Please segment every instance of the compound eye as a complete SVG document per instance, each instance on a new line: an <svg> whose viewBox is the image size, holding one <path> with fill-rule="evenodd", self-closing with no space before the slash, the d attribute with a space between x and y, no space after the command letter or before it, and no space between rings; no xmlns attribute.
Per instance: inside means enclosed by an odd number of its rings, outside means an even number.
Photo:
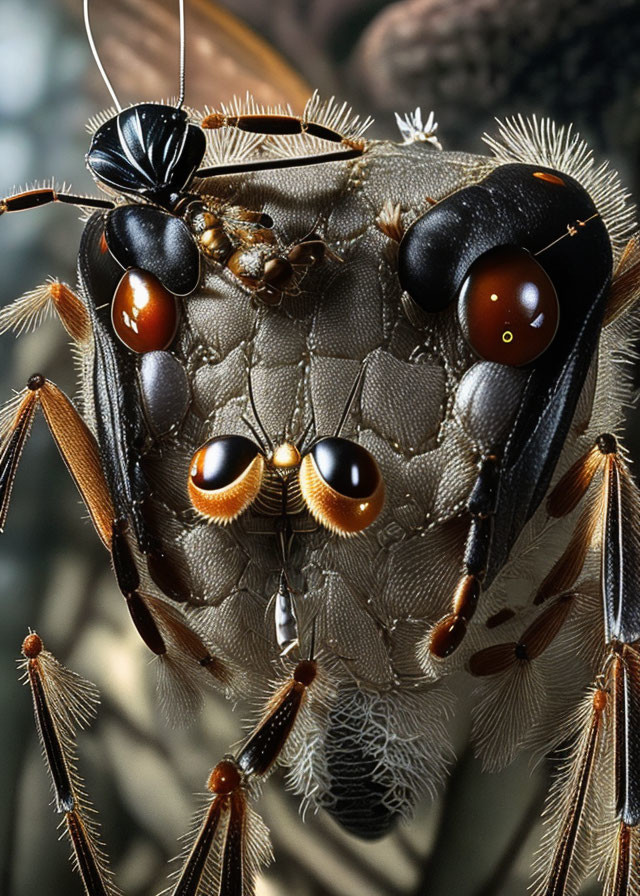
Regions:
<svg viewBox="0 0 640 896"><path fill-rule="evenodd" d="M376 519L384 503L385 487L379 467L372 455L362 446L343 438L325 438L315 443L307 455L302 460L299 477L302 495L311 513L317 521L332 531L345 535L361 531Z"/></svg>
<svg viewBox="0 0 640 896"><path fill-rule="evenodd" d="M134 352L143 353L167 348L174 338L177 326L178 318L176 299L152 273L132 267L124 273L115 291L111 310L112 324L117 335L124 344Z"/></svg>
<svg viewBox="0 0 640 896"><path fill-rule="evenodd" d="M559 305L555 287L544 269L528 251L520 247L504 245L485 252L472 264L460 289L458 307L459 320L466 339L477 354L486 360L513 366L526 365L543 353L554 340L559 320Z"/></svg>
<svg viewBox="0 0 640 896"><path fill-rule="evenodd" d="M197 511L213 521L222 524L230 522L240 515L253 502L261 486L264 467L264 459L257 445L245 437L236 435L213 438L198 449L193 456L189 470L188 490L191 503Z"/></svg>

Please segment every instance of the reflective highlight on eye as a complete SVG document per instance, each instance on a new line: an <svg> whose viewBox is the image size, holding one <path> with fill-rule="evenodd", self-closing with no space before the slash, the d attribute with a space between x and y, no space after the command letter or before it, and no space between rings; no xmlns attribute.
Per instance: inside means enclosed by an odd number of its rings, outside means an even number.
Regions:
<svg viewBox="0 0 640 896"><path fill-rule="evenodd" d="M136 268L131 268L125 272L115 290L111 312L112 322L116 334L125 345L133 351L139 353L165 349L169 346L175 335L178 319L177 305L175 296L167 290L153 274Z"/></svg>
<svg viewBox="0 0 640 896"><path fill-rule="evenodd" d="M245 437L236 435L212 438L194 453L191 463L188 480L188 491L191 502L196 510L216 523L229 523L248 508L260 490L264 468L264 459L257 445Z"/></svg>
<svg viewBox="0 0 640 896"><path fill-rule="evenodd" d="M555 288L547 273L532 255L523 248L506 245L487 251L472 264L460 290L458 308L459 320L466 339L477 354L486 360L516 366L528 364L544 352L554 340L559 321L559 305Z"/></svg>
<svg viewBox="0 0 640 896"><path fill-rule="evenodd" d="M300 486L303 497L311 513L317 521L332 531L345 535L361 531L373 522L381 511L384 502L385 488L380 469L371 454L361 445L342 438L326 438L317 442L303 458L300 469Z"/></svg>

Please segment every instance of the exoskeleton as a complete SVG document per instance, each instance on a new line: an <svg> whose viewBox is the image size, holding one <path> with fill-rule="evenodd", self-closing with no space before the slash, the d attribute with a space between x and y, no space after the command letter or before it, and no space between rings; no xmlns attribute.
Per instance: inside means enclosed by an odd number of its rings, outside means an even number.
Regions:
<svg viewBox="0 0 640 896"><path fill-rule="evenodd" d="M241 102L205 115L183 108L184 88L177 103L120 107L97 118L86 161L101 195L90 199L47 187L13 194L0 202L5 215L51 202L72 203L88 212L79 251L77 289L53 281L0 310L0 331L26 329L52 306L75 344L81 390L73 403L39 371L0 414L0 524L5 524L13 481L36 411L40 407L110 558L132 622L158 663L164 704L188 717L201 686L214 686L236 701L266 700L249 736L210 771L207 800L171 885L175 896L249 894L270 854L268 833L254 806L264 780L278 763L288 768L288 784L308 804L328 811L346 830L369 841L387 834L424 793L436 793L453 755L447 725L453 703L450 678L474 684L473 721L478 753L491 770L506 765L523 747L538 755L569 747L548 801L548 826L535 874L535 894L576 894L584 878L599 873L607 896L637 895L640 854L640 603L637 588L639 498L619 440L622 410L632 391L619 363L636 338L640 253L627 198L614 173L596 165L581 140L547 122L511 120L489 141L489 157L444 151L417 114L402 121L403 143L367 140L363 124L343 107L312 98L302 116ZM98 698L92 686L61 666L32 631L23 643L24 669L33 693L36 721L61 813L88 896L116 892L75 769L74 730L92 715Z"/></svg>

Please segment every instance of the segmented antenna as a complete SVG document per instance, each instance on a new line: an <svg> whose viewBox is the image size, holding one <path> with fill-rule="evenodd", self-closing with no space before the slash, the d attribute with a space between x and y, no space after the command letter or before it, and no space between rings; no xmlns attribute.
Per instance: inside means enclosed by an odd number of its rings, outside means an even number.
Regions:
<svg viewBox="0 0 640 896"><path fill-rule="evenodd" d="M110 93L117 108L118 112L122 112L122 107L100 59L93 37L90 25L89 16L89 0L84 0L84 20L87 37L94 59L106 86Z"/></svg>
<svg viewBox="0 0 640 896"><path fill-rule="evenodd" d="M185 93L185 17L184 0L179 0L180 32L180 65L179 88L179 96L177 107L179 110L184 103Z"/></svg>

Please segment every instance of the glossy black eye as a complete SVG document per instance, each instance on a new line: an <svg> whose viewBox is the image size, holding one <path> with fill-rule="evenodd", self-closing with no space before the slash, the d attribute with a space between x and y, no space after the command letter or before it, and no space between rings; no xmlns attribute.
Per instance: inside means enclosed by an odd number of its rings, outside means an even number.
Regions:
<svg viewBox="0 0 640 896"><path fill-rule="evenodd" d="M312 515L323 525L340 534L348 534L363 530L377 517L384 503L384 484L380 470L374 458L364 447L348 440L334 437L318 441L303 459L300 468L300 484L302 494Z"/></svg>
<svg viewBox="0 0 640 896"><path fill-rule="evenodd" d="M477 354L485 360L515 366L528 364L544 352L554 339L559 324L559 304L555 288L546 272L526 249L508 245L492 249L480 256L471 266L461 288L458 303L459 320L466 339Z"/></svg>
<svg viewBox="0 0 640 896"><path fill-rule="evenodd" d="M188 481L189 497L195 509L205 516L220 524L230 522L243 512L254 500L260 488L264 467L264 460L257 445L245 437L236 435L216 437L208 441L195 452L191 462Z"/></svg>

